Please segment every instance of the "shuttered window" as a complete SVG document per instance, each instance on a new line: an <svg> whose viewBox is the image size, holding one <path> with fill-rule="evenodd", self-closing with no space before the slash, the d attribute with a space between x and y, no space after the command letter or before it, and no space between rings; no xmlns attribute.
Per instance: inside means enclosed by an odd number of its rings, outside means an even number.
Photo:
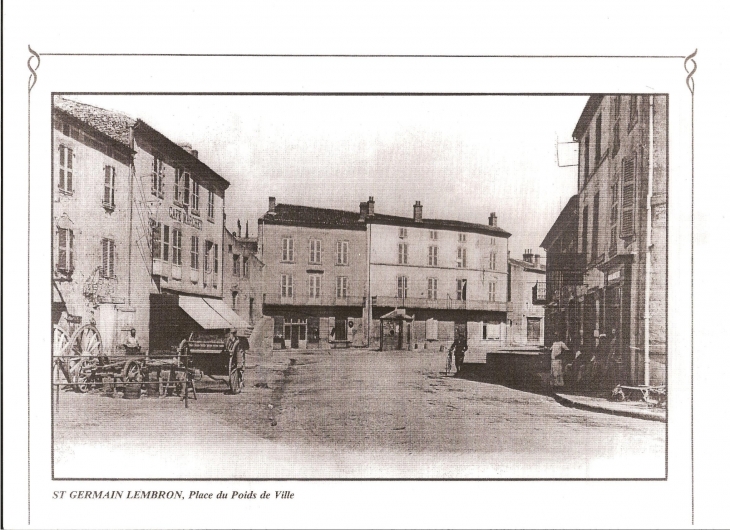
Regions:
<svg viewBox="0 0 730 530"><path fill-rule="evenodd" d="M115 187L115 177L116 171L113 166L105 166L104 171L105 176L104 179L104 189L103 206L113 208L115 205L114 191Z"/></svg>
<svg viewBox="0 0 730 530"><path fill-rule="evenodd" d="M207 216L211 221L214 217L214 194L213 192L209 190L208 195Z"/></svg>
<svg viewBox="0 0 730 530"><path fill-rule="evenodd" d="M622 203L621 226L621 237L631 237L634 233L634 214L636 198L636 154L624 158L622 162L622 177L623 181L622 188Z"/></svg>
<svg viewBox="0 0 730 530"><path fill-rule="evenodd" d="M433 300L437 299L438 295L438 278L428 278L428 289L427 293L428 299L433 299Z"/></svg>
<svg viewBox="0 0 730 530"><path fill-rule="evenodd" d="M192 179L192 188L191 201L190 205L192 214L199 215L199 208L200 188L200 184L196 181Z"/></svg>
<svg viewBox="0 0 730 530"><path fill-rule="evenodd" d="M337 241L337 265L347 265L349 262L349 241Z"/></svg>
<svg viewBox="0 0 730 530"><path fill-rule="evenodd" d="M73 193L73 159L74 157L72 149L62 145L59 148L59 178L58 185L59 189L67 193Z"/></svg>
<svg viewBox="0 0 730 530"><path fill-rule="evenodd" d="M428 251L428 265L431 266L438 266L438 247L434 246L429 246Z"/></svg>
<svg viewBox="0 0 730 530"><path fill-rule="evenodd" d="M495 270L496 268L496 256L497 256L495 252L491 252L489 258L489 269L491 270Z"/></svg>
<svg viewBox="0 0 730 530"><path fill-rule="evenodd" d="M309 298L313 299L320 298L321 294L321 275L317 274L309 275Z"/></svg>
<svg viewBox="0 0 730 530"><path fill-rule="evenodd" d="M321 264L321 240L310 240L310 251L309 262L315 264Z"/></svg>
<svg viewBox="0 0 730 530"><path fill-rule="evenodd" d="M113 239L104 238L102 241L102 276L106 278L114 278L114 263L115 247Z"/></svg>
<svg viewBox="0 0 730 530"><path fill-rule="evenodd" d="M293 279L292 275L281 275L281 297L293 298Z"/></svg>
<svg viewBox="0 0 730 530"><path fill-rule="evenodd" d="M287 237L282 239L282 261L289 262L293 262L293 238Z"/></svg>
<svg viewBox="0 0 730 530"><path fill-rule="evenodd" d="M73 269L73 242L74 238L73 231L69 229L64 229L58 228L58 253L57 270L65 272L71 272Z"/></svg>
<svg viewBox="0 0 730 530"><path fill-rule="evenodd" d="M198 270L199 268L199 240L198 236L191 236L191 269Z"/></svg>
<svg viewBox="0 0 730 530"><path fill-rule="evenodd" d="M457 250L457 268L466 268L467 266L467 249L460 246Z"/></svg>
<svg viewBox="0 0 730 530"><path fill-rule="evenodd" d="M399 244L399 248L398 263L401 264L407 264L408 262L408 245L405 243L401 243Z"/></svg>
<svg viewBox="0 0 730 530"><path fill-rule="evenodd" d="M347 298L348 294L348 277L337 277L337 282L336 291L337 298Z"/></svg>

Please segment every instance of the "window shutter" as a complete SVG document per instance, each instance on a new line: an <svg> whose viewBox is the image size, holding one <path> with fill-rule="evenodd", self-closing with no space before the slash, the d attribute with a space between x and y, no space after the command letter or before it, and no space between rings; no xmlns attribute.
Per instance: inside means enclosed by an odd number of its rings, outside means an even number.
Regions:
<svg viewBox="0 0 730 530"><path fill-rule="evenodd" d="M58 229L58 257L57 268L62 269L66 269L67 259L67 235L65 229Z"/></svg>
<svg viewBox="0 0 730 530"><path fill-rule="evenodd" d="M68 237L69 241L68 248L68 264L69 270L73 270L74 264L74 235L72 230L68 230Z"/></svg>
<svg viewBox="0 0 730 530"><path fill-rule="evenodd" d="M111 170L111 204L114 205L115 203L114 193L115 185L115 168L111 166L110 172Z"/></svg>
<svg viewBox="0 0 730 530"><path fill-rule="evenodd" d="M105 180L104 185L104 194L103 201L106 205L111 203L111 199L110 195L111 191L111 174L109 166L105 166L104 169Z"/></svg>
<svg viewBox="0 0 730 530"><path fill-rule="evenodd" d="M635 155L623 159L623 193L622 216L622 224L621 231L622 237L631 236L634 232L635 186L635 178L636 174L635 159Z"/></svg>
<svg viewBox="0 0 730 530"><path fill-rule="evenodd" d="M108 239L102 239L102 274L104 277L108 277L108 265L109 267L108 258Z"/></svg>
<svg viewBox="0 0 730 530"><path fill-rule="evenodd" d="M115 273L114 271L115 259L115 254L116 250L113 240L109 240L109 277L114 277Z"/></svg>

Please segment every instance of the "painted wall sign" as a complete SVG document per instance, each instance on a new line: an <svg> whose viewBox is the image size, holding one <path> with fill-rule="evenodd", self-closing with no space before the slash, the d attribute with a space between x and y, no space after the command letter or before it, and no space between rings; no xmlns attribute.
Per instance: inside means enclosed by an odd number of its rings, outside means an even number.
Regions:
<svg viewBox="0 0 730 530"><path fill-rule="evenodd" d="M196 218L177 208L170 206L169 209L169 214L171 218L193 227L199 230L202 230L202 221Z"/></svg>

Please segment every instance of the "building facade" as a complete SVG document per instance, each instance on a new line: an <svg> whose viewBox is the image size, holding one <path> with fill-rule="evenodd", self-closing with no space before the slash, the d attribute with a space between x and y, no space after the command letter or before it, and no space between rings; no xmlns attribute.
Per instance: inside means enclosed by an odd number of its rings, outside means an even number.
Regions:
<svg viewBox="0 0 730 530"><path fill-rule="evenodd" d="M61 298L65 300L79 299L83 322L93 320L101 333L105 350L114 351L133 326L143 349L167 351L191 331L205 328L200 322L206 314L222 325L223 320L215 309L222 305L222 270L224 199L228 182L202 162L190 146L176 144L141 120L135 120L122 114L58 97L54 101L54 175L57 181L54 206L56 223L54 280Z"/></svg>
<svg viewBox="0 0 730 530"><path fill-rule="evenodd" d="M497 226L497 216L492 212L488 224L477 224L458 221L424 218L422 204L418 201L413 205L413 218L374 213L374 202L371 197L367 216L369 249L368 298L372 304L368 311L374 324L370 326L370 343L377 343L381 338L377 320L397 308L403 308L413 319L408 328L407 345L414 348L437 348L442 345L449 346L456 337L468 338L470 352L474 354L503 346L507 344L507 262L509 233Z"/></svg>
<svg viewBox="0 0 730 530"><path fill-rule="evenodd" d="M259 255L265 264L263 302L263 313L274 320L273 341L276 348L327 348L339 345L365 346L367 342L363 329L365 288L367 268L366 253L366 222L358 213L277 203L275 197L270 197L268 212L258 220L259 233L258 244Z"/></svg>
<svg viewBox="0 0 730 530"><path fill-rule="evenodd" d="M231 232L226 228L224 233L223 248L223 297L224 303L244 319L249 325L253 326L262 318L262 307L264 287L263 264L251 249L251 245L246 243L246 238L240 236L240 224L238 232Z"/></svg>
<svg viewBox="0 0 730 530"><path fill-rule="evenodd" d="M508 296L508 336L510 345L523 346L541 346L545 344L545 280L546 272L545 265L541 261L541 256L527 249L523 254L522 260L509 257L508 266L509 289Z"/></svg>
<svg viewBox="0 0 730 530"><path fill-rule="evenodd" d="M579 142L578 203L578 246L586 261L583 284L577 288L577 305L581 348L590 350L594 340L602 334L609 340L616 335L617 353L626 365L626 379L633 383L665 384L666 378L667 149L667 96L641 95L610 95L590 98L573 132L574 140Z"/></svg>
<svg viewBox="0 0 730 530"><path fill-rule="evenodd" d="M130 195L134 152L129 143L129 133L132 121L121 114L109 113L108 119L96 121L94 112L79 112L71 102L56 97L53 108L53 271L52 322L70 334L75 327L87 324L96 324L104 344L112 344L123 331L121 327L134 313L131 292L133 279L129 257Z"/></svg>

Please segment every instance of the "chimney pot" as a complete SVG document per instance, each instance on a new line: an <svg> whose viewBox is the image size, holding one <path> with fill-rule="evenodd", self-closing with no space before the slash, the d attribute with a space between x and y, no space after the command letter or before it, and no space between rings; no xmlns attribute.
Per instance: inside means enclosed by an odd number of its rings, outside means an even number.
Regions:
<svg viewBox="0 0 730 530"><path fill-rule="evenodd" d="M493 226L496 227L497 225L497 217L495 212L491 212L489 218L489 226Z"/></svg>
<svg viewBox="0 0 730 530"><path fill-rule="evenodd" d="M268 208L269 213L273 213L275 211L276 203L276 198L272 196L270 196L269 199L269 210Z"/></svg>
<svg viewBox="0 0 730 530"><path fill-rule="evenodd" d="M422 206L420 201L416 201L413 207L413 217L415 222L422 222L423 220L423 206Z"/></svg>
<svg viewBox="0 0 730 530"><path fill-rule="evenodd" d="M368 208L367 215L372 217L375 213L374 208L375 204L374 197L370 196L368 201L367 202Z"/></svg>

